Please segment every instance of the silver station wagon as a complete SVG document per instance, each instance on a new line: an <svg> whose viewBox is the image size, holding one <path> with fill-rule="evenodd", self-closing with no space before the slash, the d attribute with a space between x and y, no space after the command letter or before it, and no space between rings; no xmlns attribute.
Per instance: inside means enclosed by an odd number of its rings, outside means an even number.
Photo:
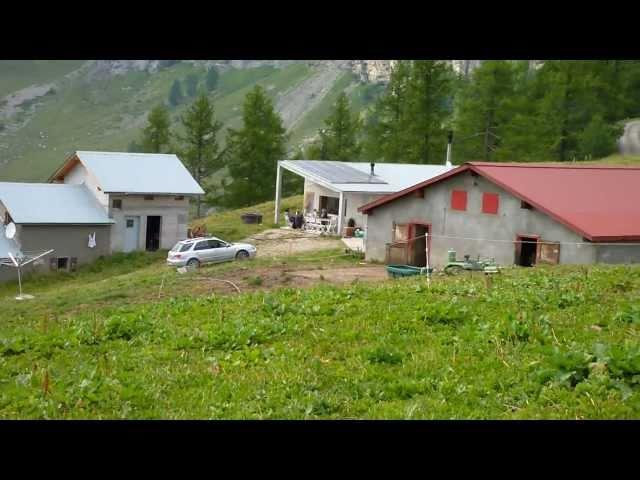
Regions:
<svg viewBox="0 0 640 480"><path fill-rule="evenodd" d="M229 243L215 237L206 237L204 238L197 238L180 241L168 252L167 264L176 267L188 266L193 267L199 267L201 264L222 262L236 260L245 260L256 256L256 247L250 244L244 243Z"/></svg>

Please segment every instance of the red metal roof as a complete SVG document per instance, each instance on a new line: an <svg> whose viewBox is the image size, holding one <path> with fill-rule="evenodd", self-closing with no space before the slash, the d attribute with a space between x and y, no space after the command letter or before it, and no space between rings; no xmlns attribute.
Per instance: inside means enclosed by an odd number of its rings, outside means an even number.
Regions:
<svg viewBox="0 0 640 480"><path fill-rule="evenodd" d="M555 164L521 164L470 162L439 176L394 194L386 196L363 206L359 210L366 213L379 206L417 190L459 174L467 170L472 170L487 179L590 240L599 241L640 240L640 168L628 167L559 165Z"/></svg>

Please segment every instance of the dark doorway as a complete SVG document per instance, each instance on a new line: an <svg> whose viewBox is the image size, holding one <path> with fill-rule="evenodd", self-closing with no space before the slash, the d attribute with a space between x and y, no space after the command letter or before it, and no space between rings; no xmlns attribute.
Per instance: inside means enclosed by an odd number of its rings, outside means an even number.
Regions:
<svg viewBox="0 0 640 480"><path fill-rule="evenodd" d="M518 236L517 240L519 241L516 245L516 263L517 265L530 267L535 265L537 254L538 239L535 237Z"/></svg>
<svg viewBox="0 0 640 480"><path fill-rule="evenodd" d="M155 251L159 249L160 245L161 216L147 216L146 241L146 251Z"/></svg>
<svg viewBox="0 0 640 480"><path fill-rule="evenodd" d="M410 259L409 264L415 266L422 267L426 267L427 259L426 249L427 243L427 239L425 236L429 231L429 226L422 224L411 224L409 236L416 239L410 245Z"/></svg>

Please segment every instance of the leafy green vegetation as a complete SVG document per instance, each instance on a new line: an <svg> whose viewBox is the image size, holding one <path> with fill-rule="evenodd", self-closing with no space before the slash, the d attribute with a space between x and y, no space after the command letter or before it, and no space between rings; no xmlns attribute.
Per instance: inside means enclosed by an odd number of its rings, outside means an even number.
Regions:
<svg viewBox="0 0 640 480"><path fill-rule="evenodd" d="M342 287L323 283L308 289L293 288L228 295L179 288L177 279L162 298L154 298L162 266L153 264L125 274L124 265L102 265L100 274L84 270L50 285L27 282L27 288L37 296L31 303L9 302L0 323L0 418L465 418L636 418L640 412L640 347L637 317L640 288L640 269L636 266L549 267L507 270L487 290L481 276L434 277L430 285L421 277L392 280L376 285L355 283ZM257 269L271 264L267 260L211 266L180 285L198 286L198 275L225 276L240 268L248 268L250 282L259 284Z"/></svg>

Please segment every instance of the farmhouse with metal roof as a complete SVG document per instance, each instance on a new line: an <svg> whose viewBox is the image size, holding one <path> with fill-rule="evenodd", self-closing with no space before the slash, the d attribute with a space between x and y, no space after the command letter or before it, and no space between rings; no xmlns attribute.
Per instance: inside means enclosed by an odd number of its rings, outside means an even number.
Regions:
<svg viewBox="0 0 640 480"><path fill-rule="evenodd" d="M367 259L421 266L428 264L436 267L446 263L448 249L454 249L460 258L465 255L495 258L502 265L532 265L538 263L635 263L640 261L640 168L584 165L521 164L470 162L445 173L360 206L359 211L366 215L365 251Z"/></svg>
<svg viewBox="0 0 640 480"><path fill-rule="evenodd" d="M167 249L187 236L189 197L205 193L176 155L77 151L66 160L49 179L49 183L22 183L0 182L0 215L3 225L16 224L16 234L8 246L22 251L55 250L47 259L51 269L72 270L79 264L91 262L100 256L122 251ZM0 259L8 254L0 250ZM0 247L6 249L5 240Z"/></svg>

